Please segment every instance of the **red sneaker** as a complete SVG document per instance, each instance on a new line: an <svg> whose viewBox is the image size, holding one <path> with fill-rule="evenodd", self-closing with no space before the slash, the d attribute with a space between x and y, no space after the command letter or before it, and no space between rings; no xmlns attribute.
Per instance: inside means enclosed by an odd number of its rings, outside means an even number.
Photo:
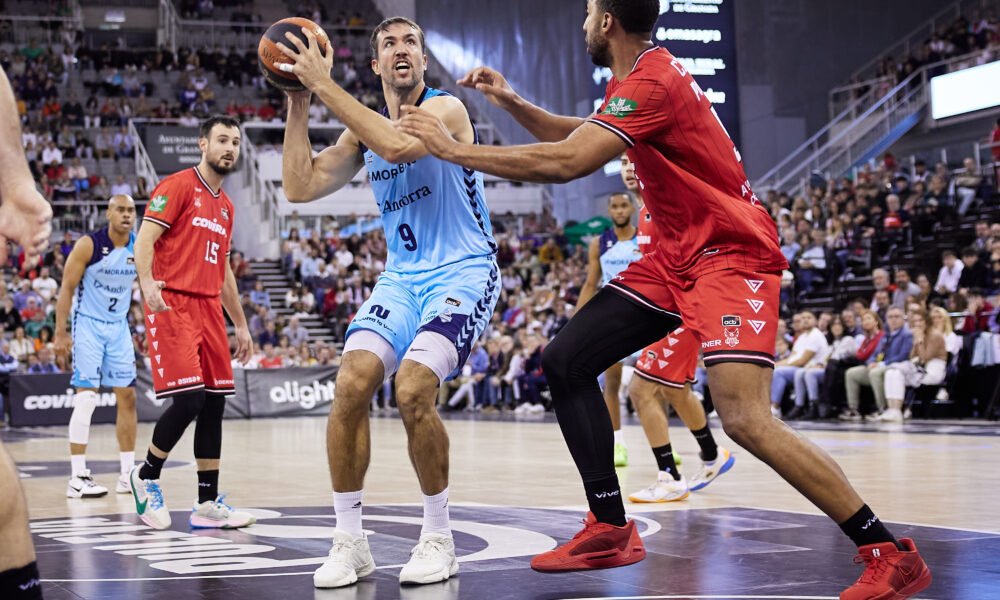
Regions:
<svg viewBox="0 0 1000 600"><path fill-rule="evenodd" d="M629 520L625 526L619 527L597 521L593 513L588 512L583 529L568 542L551 551L535 556L531 562L531 569L541 572L554 572L610 568L628 565L645 559L646 553L634 521Z"/></svg>
<svg viewBox="0 0 1000 600"><path fill-rule="evenodd" d="M932 582L931 572L920 555L912 539L903 538L899 540L905 551L901 551L892 543L875 544L859 547L859 553L855 558L856 563L865 563L865 570L854 585L843 591L840 596L840 600L903 600L927 588Z"/></svg>

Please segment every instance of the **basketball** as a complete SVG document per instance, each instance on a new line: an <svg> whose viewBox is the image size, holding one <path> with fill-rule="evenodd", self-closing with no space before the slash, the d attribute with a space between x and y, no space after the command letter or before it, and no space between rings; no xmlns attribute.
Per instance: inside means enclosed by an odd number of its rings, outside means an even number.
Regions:
<svg viewBox="0 0 1000 600"><path fill-rule="evenodd" d="M276 88L287 92L304 90L305 88L293 73L281 71L280 65L293 63L288 58L276 45L280 42L295 50L294 46L286 37L285 33L290 32L308 45L308 40L301 30L304 26L312 31L321 45L321 49L325 52L329 45L329 38L326 32L316 23L308 19L297 17L292 17L278 21L268 28L260 40L258 47L258 61L259 67L266 80Z"/></svg>

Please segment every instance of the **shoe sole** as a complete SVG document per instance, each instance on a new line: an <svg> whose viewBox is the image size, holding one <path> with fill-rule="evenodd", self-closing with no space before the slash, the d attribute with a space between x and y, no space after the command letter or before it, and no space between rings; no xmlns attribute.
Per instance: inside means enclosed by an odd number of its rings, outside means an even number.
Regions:
<svg viewBox="0 0 1000 600"><path fill-rule="evenodd" d="M217 521L215 521L198 517L191 517L188 522L193 529L238 529L251 526L257 521L253 517L248 523L240 525L233 525L226 523L221 524Z"/></svg>
<svg viewBox="0 0 1000 600"><path fill-rule="evenodd" d="M330 583L317 581L316 575L314 574L313 582L316 589L334 589L348 586L354 584L361 578L369 575L375 571L376 567L374 560L370 560L367 564L360 569L354 571L354 579L341 583Z"/></svg>
<svg viewBox="0 0 1000 600"><path fill-rule="evenodd" d="M543 573L554 573L597 570L615 568L626 566L640 562L646 557L646 552L640 541L639 546L634 546L626 557L616 559L620 561L613 564L594 564L564 567L557 567L551 568L545 567L541 567L531 564L532 570ZM578 560L587 561L610 561L622 556L622 552L595 554Z"/></svg>
<svg viewBox="0 0 1000 600"><path fill-rule="evenodd" d="M98 498L105 496L109 493L106 491L102 493L94 494L87 494L80 492L75 491L71 492L68 490L66 494L67 498L75 499Z"/></svg>
<svg viewBox="0 0 1000 600"><path fill-rule="evenodd" d="M730 453L729 457L727 460L719 470L717 474L710 480L699 484L690 488L693 491L698 491L708 486L713 481L730 470L733 466L736 458Z"/></svg>
<svg viewBox="0 0 1000 600"><path fill-rule="evenodd" d="M643 499L633 496L629 496L628 498L630 502L640 504L647 504L666 503L682 501L690 496L690 490L683 495L675 498L655 500L647 500Z"/></svg>
<svg viewBox="0 0 1000 600"><path fill-rule="evenodd" d="M158 523L149 516L147 512L143 514L139 515L140 519L148 526L156 530L165 530L170 528L171 523L169 522L165 524Z"/></svg>
<svg viewBox="0 0 1000 600"><path fill-rule="evenodd" d="M932 584L932 578L930 570L924 565L923 571L917 579L902 589L897 592L889 592L889 594L872 600L906 600L915 594L921 592Z"/></svg>
<svg viewBox="0 0 1000 600"><path fill-rule="evenodd" d="M418 585L423 585L437 583L447 580L459 572L459 566L457 560L453 559L447 570L437 572L419 579L403 579L401 571L400 584L405 586Z"/></svg>

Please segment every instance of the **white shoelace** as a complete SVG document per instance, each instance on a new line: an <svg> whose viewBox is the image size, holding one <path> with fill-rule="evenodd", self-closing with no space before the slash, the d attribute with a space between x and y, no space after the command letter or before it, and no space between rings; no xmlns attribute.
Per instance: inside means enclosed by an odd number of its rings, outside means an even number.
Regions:
<svg viewBox="0 0 1000 600"><path fill-rule="evenodd" d="M445 545L441 542L435 539L428 539L421 542L413 549L411 553L415 558L424 559L432 558L437 554L442 554L446 553Z"/></svg>

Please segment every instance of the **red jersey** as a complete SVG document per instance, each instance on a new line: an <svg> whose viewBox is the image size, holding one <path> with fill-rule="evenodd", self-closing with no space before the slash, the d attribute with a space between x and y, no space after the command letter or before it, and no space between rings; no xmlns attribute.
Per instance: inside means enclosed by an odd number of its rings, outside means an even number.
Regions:
<svg viewBox="0 0 1000 600"><path fill-rule="evenodd" d="M679 61L663 47L653 47L640 54L631 73L624 80L610 79L602 108L588 121L617 134L629 147L628 154L635 167L644 201L660 233L657 250L666 267L680 278L693 279L705 274L726 269L741 269L753 272L778 272L789 266L780 251L776 227L767 211L752 189L743 169L740 155L704 93Z"/></svg>
<svg viewBox="0 0 1000 600"><path fill-rule="evenodd" d="M637 230L637 242L640 253L644 256L654 251L659 239L655 223L652 221L652 217L644 203L639 212Z"/></svg>
<svg viewBox="0 0 1000 600"><path fill-rule="evenodd" d="M231 244L234 213L232 202L222 189L217 194L207 185L195 167L171 175L162 180L153 191L143 219L167 228L155 244L152 270L154 279L165 281L167 290L202 296L220 296L224 280Z"/></svg>

